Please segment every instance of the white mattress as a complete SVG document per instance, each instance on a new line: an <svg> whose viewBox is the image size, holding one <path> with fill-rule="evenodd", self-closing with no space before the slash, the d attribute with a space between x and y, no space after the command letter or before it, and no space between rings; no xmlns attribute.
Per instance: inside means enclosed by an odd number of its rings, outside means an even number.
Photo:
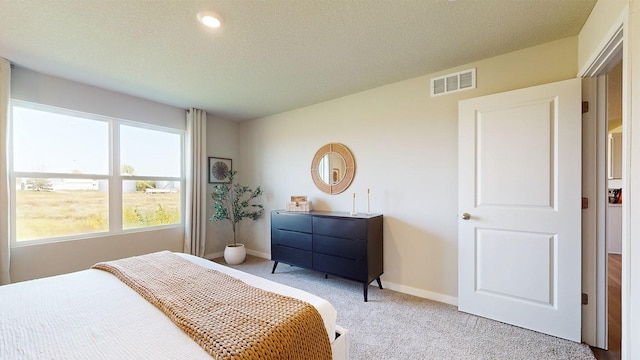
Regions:
<svg viewBox="0 0 640 360"><path fill-rule="evenodd" d="M209 355L161 312L114 276L101 270L89 269L73 273L8 285L0 286L0 359L212 359ZM321 314L331 341L334 341L336 312L333 306L326 300L305 292L189 255L179 254L197 264L221 271L262 289L301 299L314 305Z"/></svg>

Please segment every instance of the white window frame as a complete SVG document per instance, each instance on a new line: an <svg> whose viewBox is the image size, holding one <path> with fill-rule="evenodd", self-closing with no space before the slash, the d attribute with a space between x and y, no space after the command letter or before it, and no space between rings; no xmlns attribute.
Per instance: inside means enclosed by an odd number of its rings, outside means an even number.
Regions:
<svg viewBox="0 0 640 360"><path fill-rule="evenodd" d="M103 237L130 233L152 231L171 228L183 228L185 219L185 191L186 187L185 164L185 141L186 131L178 129L110 117L15 99L10 100L10 113L8 145L8 158L10 193L10 247L26 246L43 243L50 243ZM109 169L108 174L85 174L30 172L14 171L13 156L13 110L15 106L81 118L89 120L106 122L109 126ZM17 178L59 178L107 180L109 184L108 189L109 225L107 231L95 232L29 240L16 241L16 182ZM121 176L120 171L120 125L124 125L180 135L180 177L131 175ZM180 223L123 229L123 207L122 184L123 180L180 181Z"/></svg>

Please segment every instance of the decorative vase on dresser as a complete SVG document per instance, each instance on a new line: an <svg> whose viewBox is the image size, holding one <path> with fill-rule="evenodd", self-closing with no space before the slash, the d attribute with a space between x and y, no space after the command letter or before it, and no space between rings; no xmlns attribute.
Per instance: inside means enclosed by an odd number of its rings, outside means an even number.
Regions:
<svg viewBox="0 0 640 360"><path fill-rule="evenodd" d="M276 269L279 262L310 269L363 283L364 302L368 301L368 286L373 280L377 281L378 287L382 289L380 277L383 273L383 228L382 224L383 216L379 214L371 214L351 215L345 212L327 212L321 211L299 212L287 212L283 210L277 210L271 212L271 257L274 262L272 274Z"/></svg>

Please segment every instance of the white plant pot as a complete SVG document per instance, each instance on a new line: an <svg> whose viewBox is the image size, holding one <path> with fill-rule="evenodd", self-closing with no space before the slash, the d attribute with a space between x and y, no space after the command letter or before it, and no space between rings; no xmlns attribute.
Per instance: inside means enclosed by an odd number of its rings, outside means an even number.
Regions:
<svg viewBox="0 0 640 360"><path fill-rule="evenodd" d="M246 258L246 250L244 244L236 243L236 246L231 245L227 245L224 251L224 258L226 263L231 265L235 265L240 264L244 262Z"/></svg>

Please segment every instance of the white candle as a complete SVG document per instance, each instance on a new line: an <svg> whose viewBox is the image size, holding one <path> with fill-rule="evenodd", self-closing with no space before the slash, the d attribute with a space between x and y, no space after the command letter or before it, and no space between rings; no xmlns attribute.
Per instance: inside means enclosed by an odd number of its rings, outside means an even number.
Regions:
<svg viewBox="0 0 640 360"><path fill-rule="evenodd" d="M367 214L370 214L371 213L370 208L370 190L368 187L367 192Z"/></svg>
<svg viewBox="0 0 640 360"><path fill-rule="evenodd" d="M354 215L356 214L355 205L355 201L356 195L357 194L353 193L352 210L351 214Z"/></svg>

